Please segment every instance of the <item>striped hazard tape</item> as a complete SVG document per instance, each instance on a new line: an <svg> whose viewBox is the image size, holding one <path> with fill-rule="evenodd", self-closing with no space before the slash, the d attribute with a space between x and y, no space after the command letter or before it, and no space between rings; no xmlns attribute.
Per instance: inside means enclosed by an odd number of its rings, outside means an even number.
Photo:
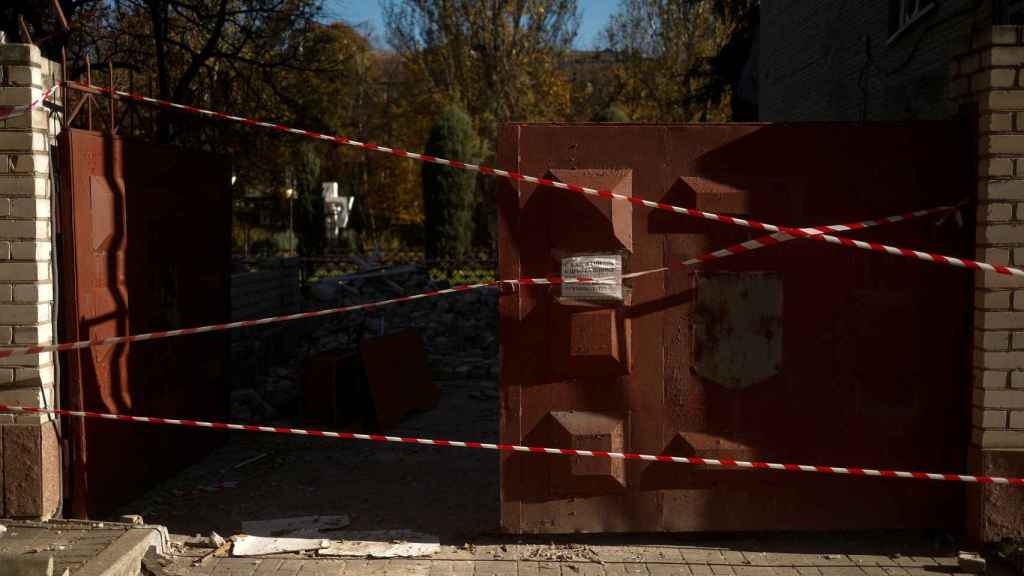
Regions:
<svg viewBox="0 0 1024 576"><path fill-rule="evenodd" d="M690 267L798 238L784 234L776 234L755 239L721 249L710 253L674 263L666 267L624 274L618 277L598 278L553 276L537 278L524 278L469 284L373 302L321 310L188 328L65 343L0 348L0 358L23 355L74 350L132 342L139 342L188 335L223 331L339 314L473 290L504 285L516 285L533 286L584 283L618 282ZM824 226L818 228L839 231L864 229L888 223L894 223L928 215L952 211L956 207L938 207L910 213L854 223Z"/></svg>
<svg viewBox="0 0 1024 576"><path fill-rule="evenodd" d="M437 157L355 140L343 135L330 135L252 119L134 94L108 88L69 82L69 86L78 90L103 94L218 119L230 121L323 141L357 147L368 150L490 175L617 201L621 201L644 207L737 226L829 243L951 266L992 272L1007 275L1024 276L1023 269L876 243L836 237L827 233L835 230L823 230L813 227L793 228L682 207L602 190L522 174L517 172Z"/></svg>
<svg viewBox="0 0 1024 576"><path fill-rule="evenodd" d="M36 99L28 105L14 106L0 106L0 121L11 119L32 111L39 107L60 88L60 82L43 92L41 96Z"/></svg>
<svg viewBox="0 0 1024 576"><path fill-rule="evenodd" d="M548 278L527 278L511 281L496 281L464 285L362 304L256 319L171 330L57 344L46 344L33 346L4 348L0 350L0 358L23 355L74 350L132 342L139 342L195 334L209 333L241 328L259 326L309 318L327 316L360 310L376 308L389 305L506 284L539 285L550 285L572 283L603 282L604 280L591 279L582 277L572 278L552 277Z"/></svg>
<svg viewBox="0 0 1024 576"><path fill-rule="evenodd" d="M382 435L240 424L92 412L28 407L0 404L0 412L46 414L137 423L281 434L393 443L481 449L497 451L560 455L597 458L704 465L719 467L818 473L870 477L895 478L989 484L1024 485L1024 478L965 475L952 473L938 473L873 469L856 467L843 467L705 458L582 450L503 444Z"/></svg>
<svg viewBox="0 0 1024 576"><path fill-rule="evenodd" d="M794 236L784 232L777 233L756 238L689 259L675 262L666 267L651 271L654 272L681 269L715 261L735 255L800 238L807 238L822 234L828 231L837 232L845 232L865 229L879 225L906 221L924 216L952 212L959 208L959 204L955 206L946 206L920 210L908 213L854 223L822 226L813 228L814 232L804 236Z"/></svg>

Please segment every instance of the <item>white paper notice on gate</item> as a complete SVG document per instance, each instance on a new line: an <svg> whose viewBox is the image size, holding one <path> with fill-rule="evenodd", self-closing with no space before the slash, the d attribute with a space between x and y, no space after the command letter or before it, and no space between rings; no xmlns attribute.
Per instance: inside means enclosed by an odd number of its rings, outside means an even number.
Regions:
<svg viewBox="0 0 1024 576"><path fill-rule="evenodd" d="M593 279L595 282L563 284L561 292L562 298L585 302L623 301L622 272L622 258L620 254L580 254L566 257L561 260L561 276L566 277L583 277Z"/></svg>

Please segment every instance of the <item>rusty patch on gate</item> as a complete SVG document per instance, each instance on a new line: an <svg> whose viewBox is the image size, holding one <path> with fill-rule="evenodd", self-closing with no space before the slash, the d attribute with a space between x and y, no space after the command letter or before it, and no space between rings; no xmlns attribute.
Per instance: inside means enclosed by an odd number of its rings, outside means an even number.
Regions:
<svg viewBox="0 0 1024 576"><path fill-rule="evenodd" d="M781 276L770 272L742 272L702 274L697 276L697 298L692 317L694 370L701 378L732 389L744 389L778 374L781 369L783 324L782 319L783 287Z"/></svg>

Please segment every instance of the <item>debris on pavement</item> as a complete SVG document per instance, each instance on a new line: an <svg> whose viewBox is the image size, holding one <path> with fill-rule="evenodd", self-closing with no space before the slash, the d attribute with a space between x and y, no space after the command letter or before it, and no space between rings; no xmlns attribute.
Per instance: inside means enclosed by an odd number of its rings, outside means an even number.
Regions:
<svg viewBox="0 0 1024 576"><path fill-rule="evenodd" d="M192 536L181 535L177 534L171 534L171 542L181 548L207 548L211 547L211 542L209 537L204 537L200 534L196 534ZM212 547L216 547L219 545L212 545Z"/></svg>
<svg viewBox="0 0 1024 576"><path fill-rule="evenodd" d="M971 573L980 574L985 573L986 569L986 561L981 555L972 552L960 551L958 554L958 563L961 570Z"/></svg>
<svg viewBox="0 0 1024 576"><path fill-rule="evenodd" d="M66 545L53 543L46 546L39 547L35 547L28 550L29 553L36 554L40 554L46 552L59 551L63 551L67 549Z"/></svg>
<svg viewBox="0 0 1024 576"><path fill-rule="evenodd" d="M261 453L253 457L245 460L233 466L232 469L238 469L248 465L249 464L256 462L264 458L269 454L265 453Z"/></svg>
<svg viewBox="0 0 1024 576"><path fill-rule="evenodd" d="M440 541L437 536L425 534L407 530L394 530L351 533L351 539L342 540L333 542L328 547L318 550L318 555L323 556L385 558L404 558L430 556L440 551Z"/></svg>
<svg viewBox="0 0 1024 576"><path fill-rule="evenodd" d="M536 547L523 559L537 561L572 562L588 562L604 564L599 555L591 547L577 544L556 544L552 543L550 546Z"/></svg>
<svg viewBox="0 0 1024 576"><path fill-rule="evenodd" d="M155 546L150 546L141 560L140 567L139 576L167 576L171 573L166 570L166 567L173 563L170 559L159 554Z"/></svg>
<svg viewBox="0 0 1024 576"><path fill-rule="evenodd" d="M232 389L230 396L231 407L230 412L233 419L248 421L253 421L262 422L271 420L277 417L277 413L273 406L269 403L256 391L250 388Z"/></svg>
<svg viewBox="0 0 1024 576"><path fill-rule="evenodd" d="M142 516L137 514L128 514L126 515L122 515L119 520L124 523L134 525L144 525L144 520Z"/></svg>
<svg viewBox="0 0 1024 576"><path fill-rule="evenodd" d="M331 541L326 539L306 538L283 538L242 535L232 536L233 545L231 552L232 556L240 557L249 556L259 556L273 554L312 551L326 548L331 545Z"/></svg>
<svg viewBox="0 0 1024 576"><path fill-rule="evenodd" d="M328 533L336 532L348 526L352 519L347 515L317 515L242 522L242 533L255 536L272 537L313 538L336 538Z"/></svg>
<svg viewBox="0 0 1024 576"><path fill-rule="evenodd" d="M226 556L228 552L232 547L233 542L229 540L230 541L226 541L215 549L197 559L193 562L193 566L201 566L207 562L210 558Z"/></svg>
<svg viewBox="0 0 1024 576"><path fill-rule="evenodd" d="M216 532L212 531L209 536L209 541L213 546L215 548L219 548L225 544L226 540Z"/></svg>

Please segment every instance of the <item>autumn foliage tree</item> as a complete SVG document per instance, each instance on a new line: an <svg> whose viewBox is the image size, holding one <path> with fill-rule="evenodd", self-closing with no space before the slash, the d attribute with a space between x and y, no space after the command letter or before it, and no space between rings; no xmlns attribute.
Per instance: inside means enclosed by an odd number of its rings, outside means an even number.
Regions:
<svg viewBox="0 0 1024 576"><path fill-rule="evenodd" d="M387 39L392 48L401 56L409 74L418 79L427 94L443 94L446 100L461 103L476 122L479 134L488 145L493 139L499 123L511 120L552 120L564 118L569 108L571 85L562 64L578 32L577 0L454 0L442 2L431 0L390 0L384 4Z"/></svg>
<svg viewBox="0 0 1024 576"><path fill-rule="evenodd" d="M742 28L757 4L755 0L621 0L618 10L612 16L604 32L607 47L615 62L612 68L610 88L611 96L624 105L630 117L636 120L664 122L681 121L726 121L731 117L731 93L716 73L715 59L737 31Z"/></svg>
<svg viewBox="0 0 1024 576"><path fill-rule="evenodd" d="M399 75L407 87L394 100L393 109L397 114L410 113L412 123L403 126L410 141L397 140L400 144L417 147L428 137L425 130L417 137L408 129L416 126L414 117L433 117L432 112L445 103L454 103L462 107L472 121L479 139L479 159L488 163L493 162L494 144L499 124L510 121L565 120L570 113L572 81L564 62L578 31L577 0L388 0L384 4L386 39L398 58ZM493 181L481 178L477 183L478 211L469 231L481 245L493 247L496 227ZM427 215L426 230L430 235L429 207L424 207Z"/></svg>
<svg viewBox="0 0 1024 576"><path fill-rule="evenodd" d="M411 150L431 146L436 154L492 164L499 124L518 121L672 122L737 119L732 87L751 45L758 0L621 0L606 28L600 49L583 53L574 49L582 3L577 0L383 0L386 49L374 48L364 30L342 22L329 22L320 0L58 0L71 23L70 30L62 34L50 0L11 0L0 3L0 27L13 40L20 32L19 14L34 37L51 37L43 52L56 59L66 46L71 78L85 69L86 55L93 62L93 82L106 85L107 61L112 65L115 85L165 99ZM353 222L365 247L395 248L427 241L432 253L464 253L468 236L479 246L495 246L494 179L420 166L408 160L153 108L119 105L119 133L229 154L237 176L236 195L276 196L283 221L287 221L286 188L297 190L295 205L301 252L313 255L324 248L319 197L321 181L338 181L345 193L357 197ZM461 191L448 197L435 195L442 184ZM744 119L756 118L756 109L745 111ZM467 221L463 208L476 211ZM429 179L434 192L423 189Z"/></svg>

